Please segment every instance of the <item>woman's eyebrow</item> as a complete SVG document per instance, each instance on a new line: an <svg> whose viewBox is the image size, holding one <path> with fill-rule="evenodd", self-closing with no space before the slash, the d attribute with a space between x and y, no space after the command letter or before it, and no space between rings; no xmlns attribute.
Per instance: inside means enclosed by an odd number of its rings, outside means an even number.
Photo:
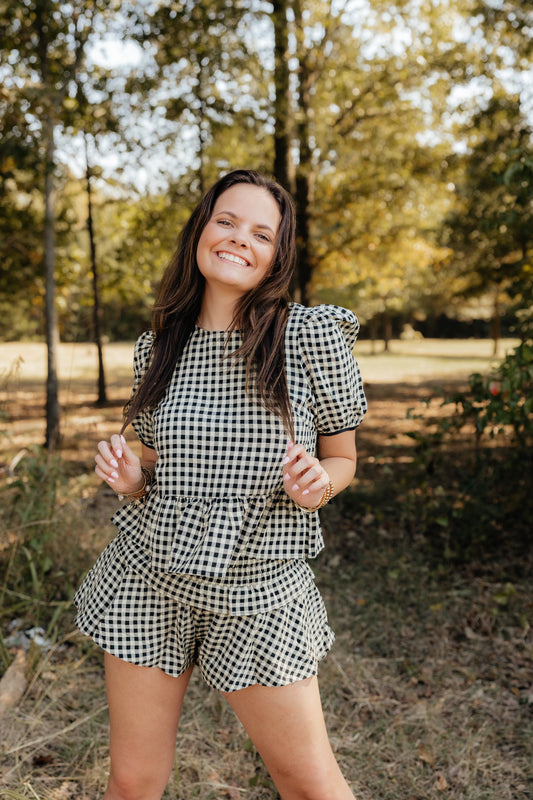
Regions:
<svg viewBox="0 0 533 800"><path fill-rule="evenodd" d="M216 212L216 216L220 215L228 216L236 220L238 219L238 215L231 211L220 210ZM271 227L263 223L255 223L255 227L262 229L269 230L274 236L275 234Z"/></svg>

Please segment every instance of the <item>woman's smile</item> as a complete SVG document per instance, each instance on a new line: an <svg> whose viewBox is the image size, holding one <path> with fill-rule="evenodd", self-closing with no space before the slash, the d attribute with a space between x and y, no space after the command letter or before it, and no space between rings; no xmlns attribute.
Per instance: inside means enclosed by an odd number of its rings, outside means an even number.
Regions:
<svg viewBox="0 0 533 800"><path fill-rule="evenodd" d="M246 267L250 266L250 264L247 260L242 257L226 251L219 251L217 254L220 259L234 263L239 264Z"/></svg>

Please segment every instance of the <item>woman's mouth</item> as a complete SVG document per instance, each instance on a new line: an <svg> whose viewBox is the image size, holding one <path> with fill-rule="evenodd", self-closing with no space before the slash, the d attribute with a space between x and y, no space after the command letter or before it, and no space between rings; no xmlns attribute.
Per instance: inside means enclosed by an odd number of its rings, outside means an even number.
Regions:
<svg viewBox="0 0 533 800"><path fill-rule="evenodd" d="M217 256L223 260L240 265L245 267L250 266L250 262L243 258L227 251L218 251Z"/></svg>

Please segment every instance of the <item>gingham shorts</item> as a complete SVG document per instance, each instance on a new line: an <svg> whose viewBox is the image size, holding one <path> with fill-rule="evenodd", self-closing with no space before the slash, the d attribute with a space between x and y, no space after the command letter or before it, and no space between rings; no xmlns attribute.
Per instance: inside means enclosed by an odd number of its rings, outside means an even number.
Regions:
<svg viewBox="0 0 533 800"><path fill-rule="evenodd" d="M132 569L125 569L114 598L95 625L88 626L78 614L77 622L81 631L91 636L98 645L111 654L134 664L156 667L173 676L180 676L192 665L197 665L206 683L217 690L230 692L256 684L275 687L289 684L316 674L319 660L325 656L333 643L334 635L327 623L327 614L317 587L313 583L293 600L278 608L254 615L232 616L198 609L176 601L148 585Z"/></svg>

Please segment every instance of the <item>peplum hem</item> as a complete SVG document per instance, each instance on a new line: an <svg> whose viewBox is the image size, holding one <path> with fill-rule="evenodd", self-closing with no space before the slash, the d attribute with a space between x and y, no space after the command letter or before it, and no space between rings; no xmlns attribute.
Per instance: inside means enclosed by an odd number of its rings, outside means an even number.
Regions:
<svg viewBox="0 0 533 800"><path fill-rule="evenodd" d="M78 610L78 621L83 621L84 631L90 635L94 627L112 604L127 571L135 572L145 584L169 599L207 611L233 616L244 616L267 612L289 602L315 582L311 567L304 560L267 562L263 561L244 561L235 565L227 574L225 579L209 579L179 574L156 574L151 571L149 554L139 550L131 540L122 534L118 534L103 551L75 594L74 601Z"/></svg>
<svg viewBox="0 0 533 800"><path fill-rule="evenodd" d="M131 538L130 556L137 548L149 556L149 571L156 574L181 574L206 578L223 579L244 553L247 560L272 560L279 561L315 558L324 547L318 512L307 513L298 508L282 490L267 495L255 495L248 497L175 497L152 492L143 506L125 505L113 515L112 520L120 532Z"/></svg>

